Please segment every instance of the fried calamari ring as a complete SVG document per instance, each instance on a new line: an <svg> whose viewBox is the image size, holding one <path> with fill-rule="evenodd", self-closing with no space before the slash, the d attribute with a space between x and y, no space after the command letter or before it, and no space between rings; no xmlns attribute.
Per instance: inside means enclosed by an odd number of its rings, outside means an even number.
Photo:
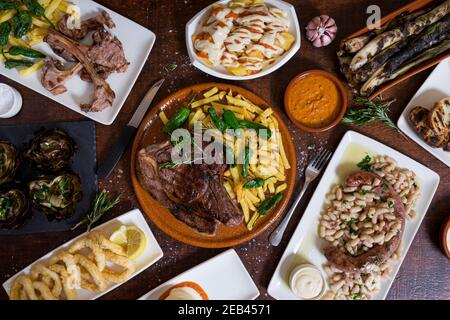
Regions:
<svg viewBox="0 0 450 320"><path fill-rule="evenodd" d="M58 300L58 298L53 295L49 287L44 283L40 281L36 281L34 282L33 283L33 288L39 292L40 294L40 298L43 300Z"/></svg>
<svg viewBox="0 0 450 320"><path fill-rule="evenodd" d="M33 285L33 282L30 277L23 275L22 276L18 276L15 280L10 290L10 296L11 300L21 300L24 296L22 292L21 294L21 290L25 292L28 299L33 300L37 300L39 299L35 292Z"/></svg>
<svg viewBox="0 0 450 320"><path fill-rule="evenodd" d="M103 272L104 278L112 282L116 283L120 283L124 282L132 275L135 270L135 266L134 262L126 257L119 255L109 251L105 251L105 253L107 260L119 266L124 268L125 270L121 272L116 271L106 268Z"/></svg>
<svg viewBox="0 0 450 320"><path fill-rule="evenodd" d="M58 274L45 266L43 264L39 263L34 266L31 272L31 277L33 281L37 281L42 275L42 279L41 282L43 282L47 287L51 287L52 286L51 290L51 294L55 297L59 297L61 294L62 290L62 286L60 278Z"/></svg>
<svg viewBox="0 0 450 320"><path fill-rule="evenodd" d="M99 291L103 291L107 288L107 283L95 263L84 256L80 254L77 254L74 256L77 263L79 265L86 269L87 271L91 276L93 281L98 287Z"/></svg>
<svg viewBox="0 0 450 320"><path fill-rule="evenodd" d="M118 255L122 256L126 256L126 254L125 249L121 246L111 241L104 236L104 235L97 231L91 231L90 236L95 238L98 242L99 244L102 249L106 249Z"/></svg>
<svg viewBox="0 0 450 320"><path fill-rule="evenodd" d="M78 252L84 249L85 248L89 248L92 252L94 256L98 268L101 272L105 268L106 262L105 253L104 255L103 251L100 246L96 237L90 235L90 236L80 239L73 244L69 249L69 253L73 254Z"/></svg>
<svg viewBox="0 0 450 320"><path fill-rule="evenodd" d="M51 258L49 262L51 265L56 264L61 261L65 264L67 270L68 276L68 284L70 289L74 289L75 287L80 285L81 280L80 271L75 259L74 256L66 252L62 251L63 252L60 252L55 256Z"/></svg>
<svg viewBox="0 0 450 320"><path fill-rule="evenodd" d="M63 265L57 264L55 264L50 266L49 267L50 270L56 273L60 276L62 280L62 284L64 293L67 300L77 300L77 295L76 291L72 288L70 288L70 283L69 276L66 269Z"/></svg>

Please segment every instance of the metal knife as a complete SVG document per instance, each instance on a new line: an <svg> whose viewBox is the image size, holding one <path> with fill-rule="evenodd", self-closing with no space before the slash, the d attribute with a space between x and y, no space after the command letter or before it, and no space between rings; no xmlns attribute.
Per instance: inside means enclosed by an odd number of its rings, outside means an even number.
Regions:
<svg viewBox="0 0 450 320"><path fill-rule="evenodd" d="M161 79L152 86L147 93L139 105L133 116L130 121L127 125L123 130L119 138L113 145L109 152L107 157L97 170L97 174L100 179L107 179L122 156L128 145L131 139L135 134L140 124L151 104L158 91L164 82L165 79Z"/></svg>

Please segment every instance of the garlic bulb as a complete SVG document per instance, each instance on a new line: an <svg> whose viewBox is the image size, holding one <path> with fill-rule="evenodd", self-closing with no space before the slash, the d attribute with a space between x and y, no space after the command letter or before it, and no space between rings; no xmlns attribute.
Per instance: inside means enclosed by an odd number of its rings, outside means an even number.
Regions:
<svg viewBox="0 0 450 320"><path fill-rule="evenodd" d="M321 47L329 45L334 39L336 35L337 29L336 25L335 20L327 15L322 15L312 19L308 24L306 28L307 30L307 36L308 40L312 42L315 47Z"/></svg>

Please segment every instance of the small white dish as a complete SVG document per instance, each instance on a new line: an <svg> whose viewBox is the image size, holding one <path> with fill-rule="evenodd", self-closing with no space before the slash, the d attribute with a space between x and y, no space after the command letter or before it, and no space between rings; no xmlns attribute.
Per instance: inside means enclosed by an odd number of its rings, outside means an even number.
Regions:
<svg viewBox="0 0 450 320"><path fill-rule="evenodd" d="M203 288L210 300L254 300L260 295L259 291L247 270L234 249L230 249L210 259L164 283L143 296L138 300L159 300L160 296L173 286L179 283L187 281L195 282Z"/></svg>
<svg viewBox="0 0 450 320"><path fill-rule="evenodd" d="M11 118L15 116L21 111L23 102L21 94L14 88L10 86L3 83L0 83L0 90L4 90L10 98L8 102L4 101L5 105L2 105L3 109L2 107L0 113L0 118Z"/></svg>
<svg viewBox="0 0 450 320"><path fill-rule="evenodd" d="M91 0L75 0L73 3L79 6L81 14L83 20L90 18L98 14L103 10L107 11L117 26L109 31L122 42L126 57L130 64L126 73L116 73L111 75L107 80L116 96L112 107L106 109L101 112L85 112L81 110L80 104L89 102L93 93L93 88L92 84L81 80L77 75L66 82L67 92L55 96L41 85L40 72L36 72L25 77L21 77L16 69L6 69L2 63L0 63L0 74L5 76L43 95L84 116L104 125L111 125L115 120L133 87L152 49L156 39L155 34L151 31L140 25ZM53 57L58 58L46 43L41 43L34 48Z"/></svg>
<svg viewBox="0 0 450 320"><path fill-rule="evenodd" d="M326 280L323 274L319 268L314 265L310 264L302 264L294 268L290 275L289 281L290 287L292 291L299 299L304 300L317 300L321 298L325 292L326 288ZM298 276L305 272L306 271L311 271L315 273L319 276L321 282L322 288L319 293L315 296L311 298L308 299L300 297L301 294L298 292L296 292L295 285Z"/></svg>
<svg viewBox="0 0 450 320"><path fill-rule="evenodd" d="M409 123L408 117L411 110L417 106L421 106L427 109L432 109L435 103L449 96L450 96L450 87L449 83L450 75L450 57L440 63L433 71L414 96L404 110L398 121L398 128L402 131L414 141L438 159L450 167L450 151L445 151L441 148L434 148L428 145L416 132Z"/></svg>
<svg viewBox="0 0 450 320"><path fill-rule="evenodd" d="M109 221L93 229L93 230L97 230L108 236L114 232L120 225L133 225L141 229L144 233L147 239L147 244L145 249L141 256L135 260L136 266L136 271L129 277L127 281L136 276L155 263L163 257L163 253L148 224L139 209L135 209ZM24 273L29 274L33 266L40 262L45 264L47 260L61 250L65 250L69 247L78 239L87 235L86 232L62 245L39 259L13 276L4 283L3 282L3 287L9 296L9 294L12 284L16 277ZM94 300L100 297L123 284L124 283L110 284L104 292L93 292L82 289L77 289L78 300Z"/></svg>
<svg viewBox="0 0 450 320"><path fill-rule="evenodd" d="M284 1L278 0L264 0L267 5L276 7L286 12L288 15L290 23L290 27L289 32L295 36L296 40L291 49L280 57L267 68L256 74L245 76L236 76L232 74L222 66L209 66L204 59L200 58L196 53L192 40L192 36L198 33L207 15L212 7L217 4L225 4L231 1L229 0L221 0L214 3L202 10L189 21L186 26L186 43L189 56L192 63L195 67L206 73L221 79L232 80L249 80L259 78L267 75L275 71L281 67L291 59L301 47L301 33L296 11L294 6Z"/></svg>
<svg viewBox="0 0 450 320"><path fill-rule="evenodd" d="M375 140L353 131L347 131L336 150L303 215L273 275L268 288L268 292L273 298L281 300L300 300L292 292L289 283L289 275L297 265L307 261L320 269L324 275L323 266L327 261L322 249L323 243L318 234L320 217L324 209L326 196L335 183L341 183L346 176L353 171L359 170L356 164L367 155L386 155L395 159L399 167L411 170L418 176L421 194L417 200L415 209L416 217L412 220L407 220L402 240L402 252L397 263L393 264L392 272L389 278L380 282L379 291L372 295L372 299L377 300L385 299L407 253L431 203L439 184L440 178L438 174L421 164L393 149Z"/></svg>

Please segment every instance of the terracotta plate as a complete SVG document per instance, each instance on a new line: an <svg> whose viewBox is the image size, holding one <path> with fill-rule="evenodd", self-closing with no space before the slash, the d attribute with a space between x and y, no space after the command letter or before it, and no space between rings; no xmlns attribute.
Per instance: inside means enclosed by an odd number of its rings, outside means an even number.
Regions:
<svg viewBox="0 0 450 320"><path fill-rule="evenodd" d="M282 201L269 214L258 221L253 231L248 231L244 223L236 227L230 227L219 225L216 235L210 236L197 232L175 218L168 209L163 207L146 192L139 182L136 175L136 165L137 153L145 146L167 140L168 136L162 132L163 124L158 115L163 110L170 119L182 106L187 104L192 94L196 92L203 92L213 87L217 87L221 90L231 90L242 95L263 109L270 107L264 100L252 93L242 88L232 85L216 83L206 83L185 88L171 95L157 104L147 115L141 124L134 141L132 149L131 176L133 186L138 200L143 210L147 215L161 230L177 240L195 246L209 248L221 248L234 246L250 240L264 231L280 217L288 205L295 183L295 174L296 157L291 135L280 116L274 110L274 115L278 121L283 139L286 153L292 168L286 172L288 188Z"/></svg>

